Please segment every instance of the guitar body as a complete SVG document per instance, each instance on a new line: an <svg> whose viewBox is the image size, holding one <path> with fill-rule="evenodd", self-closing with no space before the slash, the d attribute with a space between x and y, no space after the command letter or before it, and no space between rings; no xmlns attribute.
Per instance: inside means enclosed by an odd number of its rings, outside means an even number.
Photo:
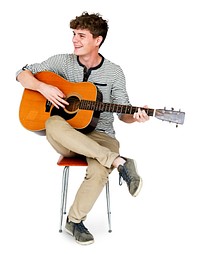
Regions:
<svg viewBox="0 0 200 254"><path fill-rule="evenodd" d="M47 119L51 116L56 115L62 116L71 126L80 131L84 133L88 133L95 129L101 112L90 110L85 110L79 109L79 104L81 100L98 101L102 101L102 94L98 90L95 85L89 82L81 82L77 83L68 81L60 76L52 72L46 71L36 73L35 77L39 80L47 84L55 86L61 90L66 96L66 100L74 101L72 104L63 109L62 108L58 109L49 103L44 96L42 96L39 92L27 89L24 89L20 105L19 114L19 118L22 125L27 129L35 132L41 135L45 135L45 123Z"/></svg>

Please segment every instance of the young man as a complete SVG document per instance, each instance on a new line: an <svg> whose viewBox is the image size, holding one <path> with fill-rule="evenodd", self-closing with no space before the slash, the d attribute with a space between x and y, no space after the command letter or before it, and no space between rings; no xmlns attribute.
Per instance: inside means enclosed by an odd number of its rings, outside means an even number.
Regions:
<svg viewBox="0 0 200 254"><path fill-rule="evenodd" d="M88 244L93 243L94 239L93 235L87 230L83 223L108 180L108 176L115 167L119 172L119 176L126 181L129 191L132 196L137 196L141 188L142 182L141 177L137 174L134 160L120 156L119 149L119 143L115 136L115 132L113 126L114 117L112 112L102 112L100 116L95 130L85 134L71 126L68 122L59 115L50 116L47 120L45 126L47 139L57 152L64 156L74 156L78 154L86 156L88 164L85 178L77 192L76 196L68 214L65 228L68 233L74 236L76 241L81 244ZM51 71L61 76L71 82L78 82L89 81L96 85L103 95L103 102L125 105L130 105L129 98L127 93L124 74L121 67L111 62L105 58L99 53L99 49L106 37L108 29L108 23L98 14L89 14L85 12L70 21L70 27L73 31L73 36L74 54L63 54L55 55L40 63L25 66L17 72L17 80L21 83L24 88L34 90L40 93L56 108L64 108L69 104L65 99L66 95L56 87L42 82L34 77L34 74L46 70ZM146 122L149 118L145 111L139 109L137 113L131 114L118 113L119 119L127 123L140 122Z"/></svg>

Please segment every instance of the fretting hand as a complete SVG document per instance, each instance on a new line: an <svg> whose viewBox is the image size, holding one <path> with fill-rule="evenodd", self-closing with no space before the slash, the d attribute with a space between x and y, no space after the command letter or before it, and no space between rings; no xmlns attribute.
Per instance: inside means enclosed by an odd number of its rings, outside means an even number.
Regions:
<svg viewBox="0 0 200 254"><path fill-rule="evenodd" d="M136 112L133 114L133 118L138 122L145 122L150 119L149 118L149 117L144 109L142 111L139 107L138 110L138 112ZM148 108L146 104L143 108Z"/></svg>

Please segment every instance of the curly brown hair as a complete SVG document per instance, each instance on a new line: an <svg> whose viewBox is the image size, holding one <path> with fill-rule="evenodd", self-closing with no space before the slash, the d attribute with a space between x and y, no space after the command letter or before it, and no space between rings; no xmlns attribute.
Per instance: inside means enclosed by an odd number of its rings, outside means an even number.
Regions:
<svg viewBox="0 0 200 254"><path fill-rule="evenodd" d="M80 16L76 16L76 18L70 21L70 28L73 29L88 29L93 36L93 38L95 38L102 35L103 39L101 43L100 46L102 45L107 35L108 29L108 21L103 19L101 15L98 13L89 14L88 12L83 12Z"/></svg>

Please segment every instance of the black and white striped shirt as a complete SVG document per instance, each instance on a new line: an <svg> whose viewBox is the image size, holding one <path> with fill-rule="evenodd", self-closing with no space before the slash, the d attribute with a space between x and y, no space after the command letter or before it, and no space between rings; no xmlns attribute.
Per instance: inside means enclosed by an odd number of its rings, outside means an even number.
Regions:
<svg viewBox="0 0 200 254"><path fill-rule="evenodd" d="M90 69L90 73L88 74L87 81L94 83L103 94L103 103L112 103L126 105L130 105L129 99L126 88L125 76L120 66L115 64L108 60L102 57L102 61L99 65L95 67ZM59 75L71 82L82 82L84 79L84 72L85 68L79 61L77 56L73 54L59 54L53 56L42 62L29 65L26 66L26 69L30 70L34 74L43 71L50 71L54 72ZM114 116L112 112L101 112L99 120L96 129L98 131L103 131L112 137L115 137L115 133L113 124L114 120ZM23 70L20 70L16 73L16 77L17 75Z"/></svg>

